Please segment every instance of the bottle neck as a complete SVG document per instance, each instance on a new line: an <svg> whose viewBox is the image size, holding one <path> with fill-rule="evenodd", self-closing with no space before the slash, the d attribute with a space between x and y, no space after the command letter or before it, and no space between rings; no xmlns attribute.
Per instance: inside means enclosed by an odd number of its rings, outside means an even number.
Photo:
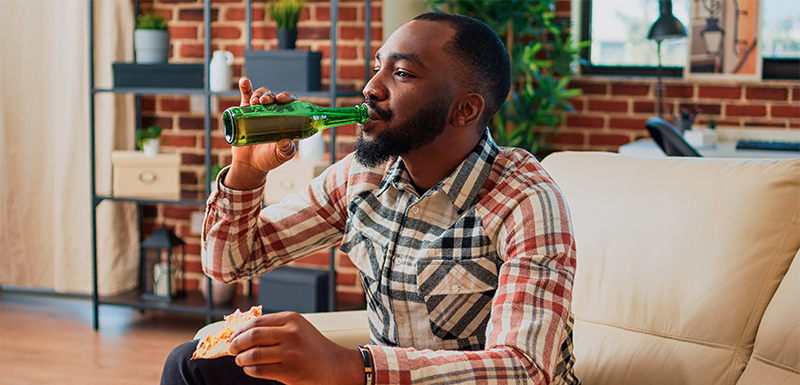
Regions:
<svg viewBox="0 0 800 385"><path fill-rule="evenodd" d="M365 122L368 117L367 106L361 105L354 107L346 107L324 108L319 111L320 120L324 121L325 128L346 124L356 123L360 124Z"/></svg>

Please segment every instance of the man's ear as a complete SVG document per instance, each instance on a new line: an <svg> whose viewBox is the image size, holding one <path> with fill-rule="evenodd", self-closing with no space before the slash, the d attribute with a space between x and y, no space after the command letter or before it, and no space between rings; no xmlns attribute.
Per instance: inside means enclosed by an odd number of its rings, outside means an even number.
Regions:
<svg viewBox="0 0 800 385"><path fill-rule="evenodd" d="M469 93L457 102L451 122L454 127L464 127L477 124L484 109L484 100L482 96L476 93Z"/></svg>

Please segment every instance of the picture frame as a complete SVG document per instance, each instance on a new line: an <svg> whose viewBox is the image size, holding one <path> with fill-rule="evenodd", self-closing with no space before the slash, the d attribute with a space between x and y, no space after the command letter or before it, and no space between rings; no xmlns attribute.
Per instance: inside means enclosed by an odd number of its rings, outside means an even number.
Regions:
<svg viewBox="0 0 800 385"><path fill-rule="evenodd" d="M761 81L762 72L761 42L762 20L762 0L692 0L690 12L691 18L688 28L689 42L687 64L684 71L684 79L693 80Z"/></svg>

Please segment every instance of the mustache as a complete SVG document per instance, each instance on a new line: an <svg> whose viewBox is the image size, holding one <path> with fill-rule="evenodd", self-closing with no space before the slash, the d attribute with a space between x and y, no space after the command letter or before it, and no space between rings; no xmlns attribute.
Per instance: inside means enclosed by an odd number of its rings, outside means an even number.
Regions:
<svg viewBox="0 0 800 385"><path fill-rule="evenodd" d="M361 104L365 105L376 112L381 119L382 120L390 120L393 116L392 110L383 109L375 105L375 103L372 99L364 98Z"/></svg>

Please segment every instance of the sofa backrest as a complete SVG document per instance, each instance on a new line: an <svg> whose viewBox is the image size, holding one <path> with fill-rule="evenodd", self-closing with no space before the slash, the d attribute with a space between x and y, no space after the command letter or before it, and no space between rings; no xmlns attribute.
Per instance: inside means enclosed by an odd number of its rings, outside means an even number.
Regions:
<svg viewBox="0 0 800 385"><path fill-rule="evenodd" d="M577 266L573 297L576 370L584 385L666 384L707 385L736 384L749 360L762 315L800 246L800 160L733 160L698 158L639 158L607 153L565 153L554 153L542 162L565 194L572 215L577 245Z"/></svg>
<svg viewBox="0 0 800 385"><path fill-rule="evenodd" d="M753 352L738 385L759 385L763 384L778 385L795 385L800 384L800 259L800 251L795 257L787 273L766 309L757 333Z"/></svg>

